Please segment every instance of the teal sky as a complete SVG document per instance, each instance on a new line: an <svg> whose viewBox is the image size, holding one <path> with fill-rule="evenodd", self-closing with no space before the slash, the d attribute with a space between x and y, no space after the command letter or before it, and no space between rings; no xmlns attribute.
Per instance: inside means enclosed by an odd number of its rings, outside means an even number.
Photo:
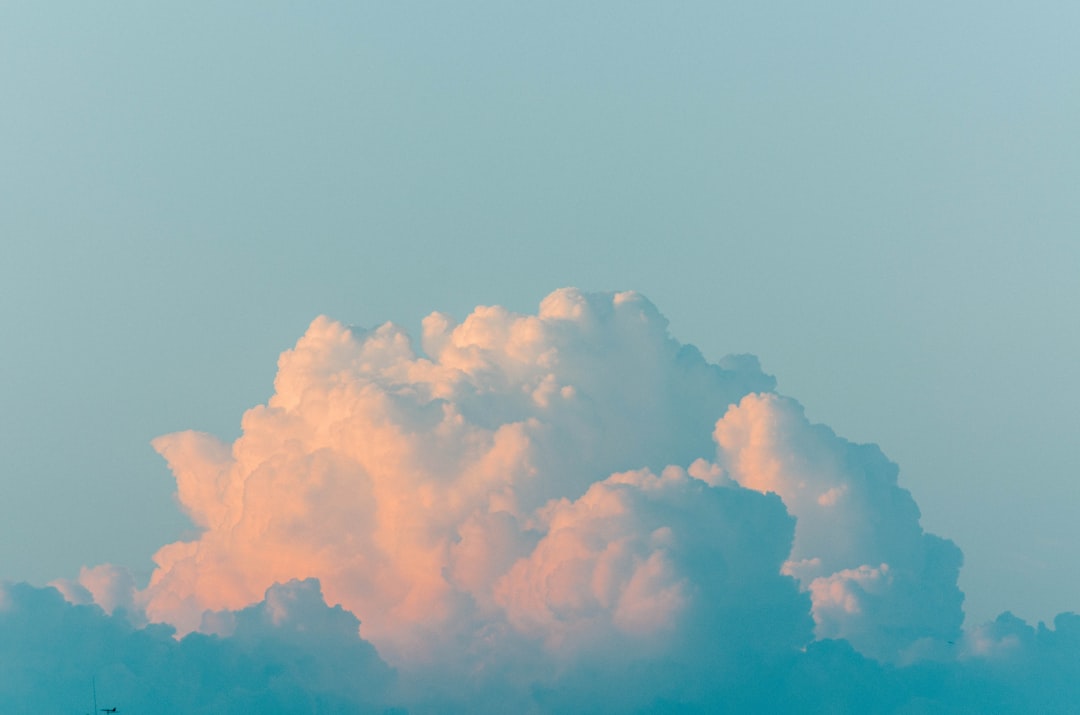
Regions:
<svg viewBox="0 0 1080 715"><path fill-rule="evenodd" d="M671 321L672 334L712 358L751 351L810 415L851 440L880 443L922 509L924 527L958 542L967 560L961 576L969 619L984 620L1005 609L1040 620L1080 606L1077 439L1080 434L1080 279L1080 7L1073 3L831 4L614 3L262 3L8 3L0 9L0 406L0 577L41 583L108 560L148 574L153 550L191 529L172 502L173 480L148 441L163 433L192 427L233 438L242 412L270 395L276 359L319 313L364 326L394 319L414 332L433 309L461 316L479 303L529 311L555 287L641 290Z"/></svg>

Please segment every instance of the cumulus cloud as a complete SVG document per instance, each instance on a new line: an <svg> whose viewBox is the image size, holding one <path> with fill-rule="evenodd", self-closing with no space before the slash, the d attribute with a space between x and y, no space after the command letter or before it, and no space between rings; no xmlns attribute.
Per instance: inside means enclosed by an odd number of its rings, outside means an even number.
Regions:
<svg viewBox="0 0 1080 715"><path fill-rule="evenodd" d="M125 712L188 713L298 713L610 712L703 713L719 711L809 713L1073 713L1080 694L1080 615L1060 615L1052 626L1033 627L1008 614L965 634L949 655L897 668L863 656L842 640L819 640L798 651L768 657L747 653L730 667L717 665L702 648L683 657L652 657L640 652L617 659L617 668L606 658L589 658L566 668L522 674L523 663L537 664L527 653L504 652L503 667L463 680L449 680L423 668L397 673L380 660L373 647L357 635L358 620L342 609L327 607L314 580L273 586L259 603L239 611L216 612L208 616L232 635L225 637L192 633L179 640L168 625L133 626L120 611L110 615L95 605L77 605L65 601L56 589L0 583L0 699L13 712L83 712L90 707L92 680L96 685L99 706L118 707ZM761 625L760 612L743 623L748 633Z"/></svg>
<svg viewBox="0 0 1080 715"><path fill-rule="evenodd" d="M154 443L177 476L179 502L204 531L198 541L166 545L155 557L159 567L143 597L148 616L190 630L197 628L204 610L241 607L255 601L271 583L298 577L319 577L329 599L363 615L371 639L394 664L425 659L443 642L453 647L466 631L488 624L497 584L517 560L528 557L545 531L543 511L552 500L581 498L592 485L621 470L685 465L710 452L712 425L733 400L774 384L753 359L740 356L710 365L697 350L674 341L656 307L637 294L592 295L562 289L544 300L537 315L517 315L497 307L480 307L459 324L438 313L424 320L421 354L402 329L389 324L367 332L319 317L293 349L282 355L272 398L243 416L243 434L231 447L208 435L187 432L158 438Z"/></svg>
<svg viewBox="0 0 1080 715"><path fill-rule="evenodd" d="M10 712L85 712L90 709L95 685L100 707L119 707L123 712L186 713L351 713L382 705L395 677L392 670L380 660L373 647L359 638L357 618L342 609L326 607L315 581L292 582L270 588L262 602L227 616L234 626L231 638L193 634L177 641L173 628L159 624L137 629L121 612L109 615L95 605L70 605L55 588L38 589L24 584L0 584L0 700Z"/></svg>
<svg viewBox="0 0 1080 715"><path fill-rule="evenodd" d="M580 499L554 501L541 514L545 534L530 555L517 561L496 585L495 596L515 628L540 638L549 649L616 658L641 649L653 649L677 642L676 652L686 652L694 640L708 639L717 653L751 651L788 652L804 645L810 636L805 600L799 597L793 581L780 573L779 566L790 547L793 523L778 499L761 498L745 490L710 486L676 467L668 467L659 477L648 471L619 473L591 487ZM743 628L745 623L757 623L754 629Z"/></svg>
<svg viewBox="0 0 1080 715"><path fill-rule="evenodd" d="M953 543L922 531L919 510L909 492L898 485L898 470L875 445L855 445L837 436L827 426L810 424L797 402L774 394L751 394L729 408L715 429L719 463L732 478L749 489L778 494L796 520L796 537L785 571L797 577L811 595L818 637L845 638L864 653L880 658L900 657L905 650L924 640L956 640L963 620L962 594L956 584L963 556Z"/></svg>
<svg viewBox="0 0 1080 715"><path fill-rule="evenodd" d="M110 614L120 609L126 617L141 625L145 623L141 609L135 603L136 586L134 578L127 569L111 564L104 564L93 567L83 567L77 580L59 579L51 584L70 602L81 605L96 604Z"/></svg>
<svg viewBox="0 0 1080 715"><path fill-rule="evenodd" d="M125 669L149 659L135 678L110 659L75 658L78 668L117 673L131 702L170 668L181 682L203 678L189 693L161 686L192 712L234 702L262 711L327 712L401 707L412 712L710 712L714 711L855 712L980 712L995 692L1013 713L1036 701L1044 712L1069 712L1061 702L1035 696L1020 674L1044 668L1066 692L1080 652L1075 617L1062 616L1051 630L1007 617L964 633L957 577L962 555L953 543L923 531L914 499L898 482L898 469L873 445L855 445L807 419L797 401L773 393L774 382L751 356L729 356L714 363L670 336L660 311L637 293L590 294L566 288L546 297L534 316L481 306L460 322L438 312L424 319L419 344L394 324L363 330L320 317L280 360L272 397L243 416L241 436L230 445L209 434L182 431L153 441L176 477L178 501L201 531L197 539L163 546L149 584L139 590L125 570L106 564L54 583L58 591L12 586L0 591L0 641L37 649L16 695L43 684L34 668L58 654L30 641L45 634L79 653L95 642L112 642Z"/></svg>

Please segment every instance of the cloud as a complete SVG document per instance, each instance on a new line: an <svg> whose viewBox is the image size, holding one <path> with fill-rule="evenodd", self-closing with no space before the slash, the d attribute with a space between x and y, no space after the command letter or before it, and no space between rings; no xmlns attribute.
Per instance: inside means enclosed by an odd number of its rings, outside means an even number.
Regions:
<svg viewBox="0 0 1080 715"><path fill-rule="evenodd" d="M229 636L192 633L179 640L167 625L134 626L119 610L110 616L97 606L69 604L56 589L0 583L0 698L12 712L83 712L91 703L91 678L96 685L99 705L129 712L186 713L329 713L576 712L703 713L732 709L742 712L836 713L1073 713L1080 690L1080 615L1059 615L1052 627L1033 627L1008 614L969 632L945 655L897 668L863 656L842 640L819 640L800 650L771 654L743 652L737 661L725 665L709 655L724 647L670 652L597 653L566 668L537 669L536 650L504 650L501 665L460 680L420 666L397 674L380 660L373 647L357 635L358 620L342 608L326 606L315 581L275 585L253 607L207 615ZM750 615L743 607L741 624L749 634L761 627L771 609ZM769 511L769 500L742 495ZM711 630L701 642L717 637Z"/></svg>
<svg viewBox="0 0 1080 715"><path fill-rule="evenodd" d="M135 623L142 626L146 622L141 609L135 602L136 590L135 580L127 569L111 564L103 564L91 568L83 566L77 580L59 579L51 584L70 602L81 605L96 604L109 614L120 610Z"/></svg>
<svg viewBox="0 0 1080 715"><path fill-rule="evenodd" d="M617 474L592 486L580 499L554 501L541 514L545 534L530 555L517 561L495 586L496 601L505 608L509 621L522 631L540 637L552 650L594 650L596 642L605 642L611 658L624 653L638 641L654 646L670 637L687 640L680 630L692 625L697 638L706 619L719 629L713 641L729 648L776 650L800 648L810 637L805 600L799 597L793 581L780 573L780 566L790 547L794 524L777 498L763 498L738 488L710 486L679 468L670 466L659 477L646 470ZM745 633L735 626L767 606L777 627L769 634L764 627Z"/></svg>
<svg viewBox="0 0 1080 715"><path fill-rule="evenodd" d="M176 476L178 501L201 531L196 539L162 546L149 584L141 591L124 569L108 565L83 570L76 581L56 581L59 592L12 585L0 590L0 638L20 680L0 694L30 698L58 661L65 681L85 682L87 672L105 673L128 703L155 710L147 693L163 693L188 711L349 712L399 708L413 712L825 712L1029 712L1070 712L1080 647L1075 615L1033 628L1010 616L963 633L958 547L922 529L915 500L898 482L898 469L873 445L856 445L807 420L799 403L774 393L774 382L751 356L730 356L710 364L696 349L673 340L658 309L637 293L589 294L565 288L545 298L534 316L481 306L459 323L438 312L424 319L419 346L395 324L364 331L321 316L280 360L272 397L243 416L241 436L231 444L195 431L166 435L153 442ZM74 691L50 693L41 702L60 709Z"/></svg>
<svg viewBox="0 0 1080 715"><path fill-rule="evenodd" d="M905 650L924 640L955 641L963 621L962 594L956 584L963 555L952 542L922 531L919 510L909 492L898 485L898 468L874 445L855 445L837 436L827 426L810 424L796 401L773 394L751 394L729 408L715 429L719 463L736 482L750 489L778 494L796 520L795 540L785 571L797 577L811 595L818 637L847 639L863 653L885 659L902 657Z"/></svg>
<svg viewBox="0 0 1080 715"><path fill-rule="evenodd" d="M328 608L323 601L316 581L292 582L272 587L260 603L228 615L233 624L233 636L226 638L195 633L176 641L172 627L158 625L137 628L120 612L109 615L95 605L69 604L55 588L38 589L24 584L0 584L0 698L12 712L85 712L90 706L95 684L99 705L127 712L183 713L224 713L355 712L382 702L393 683L393 672L358 635L358 619L340 608Z"/></svg>
<svg viewBox="0 0 1080 715"><path fill-rule="evenodd" d="M229 447L210 435L187 432L163 437L154 442L177 477L179 503L204 531L198 541L169 544L156 554L158 568L142 598L150 619L175 623L183 632L197 628L204 610L240 608L255 601L270 584L292 578L318 577L330 600L362 615L370 638L393 664L423 660L487 624L494 604L495 583L544 536L542 511L551 500L578 498L614 472L686 464L713 450L710 435L715 420L733 400L774 384L753 359L740 356L710 365L695 348L679 344L667 334L667 323L652 304L637 294L589 295L568 288L545 298L537 315L517 315L497 307L480 307L459 324L439 313L424 319L421 355L401 328L389 324L366 332L321 317L280 361L272 398L243 416L243 435Z"/></svg>

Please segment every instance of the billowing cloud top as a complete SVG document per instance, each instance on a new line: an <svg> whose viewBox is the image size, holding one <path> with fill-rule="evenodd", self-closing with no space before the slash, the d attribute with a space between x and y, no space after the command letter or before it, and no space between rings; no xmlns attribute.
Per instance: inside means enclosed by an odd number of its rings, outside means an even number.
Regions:
<svg viewBox="0 0 1080 715"><path fill-rule="evenodd" d="M665 555L675 547L651 531L683 527L675 511L664 522L633 514L653 501L672 501L671 493L706 487L696 477L654 488L624 478L618 488L596 486L621 470L686 465L715 451L710 436L717 417L744 394L773 387L752 358L733 358L714 366L667 335L665 318L638 294L590 295L563 289L544 299L537 316L515 315L501 308L479 308L459 325L437 313L424 320L421 356L401 328L387 324L369 333L321 317L280 361L272 399L244 415L242 436L230 447L208 435L186 432L155 440L177 477L179 501L204 532L198 542L171 544L157 554L158 569L144 597L148 616L195 630L205 610L248 606L272 584L296 577L318 577L329 598L362 616L367 636L394 662L428 658L439 641L450 645L497 614L517 630L536 634L552 648L568 647L565 640L537 628L576 630L576 619L594 620L593 608L612 612L607 625L616 631L659 629L687 605L682 580L696 581L699 574L678 572ZM611 537L597 534L585 541L626 540L625 554L575 552L569 534L601 528L600 504L628 512ZM645 579L669 599L631 618L625 589ZM610 569L610 584L593 583L594 569ZM789 529L780 510L777 537L784 540ZM760 527L738 518L732 529ZM685 515L687 525L711 517Z"/></svg>
<svg viewBox="0 0 1080 715"><path fill-rule="evenodd" d="M545 298L536 315L519 315L498 307L479 307L460 324L437 312L424 320L420 347L392 323L367 332L318 317L294 348L281 356L273 397L243 416L243 433L232 445L195 431L168 435L153 441L176 476L179 502L201 531L199 538L162 547L149 586L138 592L125 572L109 565L85 570L78 581L56 584L72 603L96 603L132 623L170 623L181 633L211 633L226 643L252 636L254 614L280 630L317 585L274 585L316 578L328 602L357 615L380 658L352 654L367 674L397 670L393 701L420 711L521 709L622 711L742 702L748 708L790 703L790 690L768 686L764 677L811 678L816 668L859 669L895 686L894 664L953 662L961 655L993 660L1027 636L1007 619L974 635L961 633L960 552L951 542L923 532L914 500L897 482L897 468L874 446L850 444L822 425L810 425L797 402L773 393L774 382L751 356L731 356L711 364L693 347L673 340L658 309L637 293L589 294L566 288ZM300 610L315 619L314 633L357 631L338 616L327 622L321 602Z"/></svg>

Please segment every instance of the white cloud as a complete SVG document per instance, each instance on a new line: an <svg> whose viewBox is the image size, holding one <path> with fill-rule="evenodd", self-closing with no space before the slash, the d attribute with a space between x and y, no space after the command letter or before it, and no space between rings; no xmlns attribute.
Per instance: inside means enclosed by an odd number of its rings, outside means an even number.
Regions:
<svg viewBox="0 0 1080 715"><path fill-rule="evenodd" d="M797 577L811 595L818 637L845 638L865 654L887 659L900 658L906 649L921 639L956 640L963 620L962 595L956 584L962 557L953 543L923 531L919 523L919 511L909 492L897 484L898 470L874 445L853 445L823 426L809 423L797 402L774 394L751 394L732 406L715 427L719 463L733 479L747 488L778 494L797 521L795 539L785 572Z"/></svg>
<svg viewBox="0 0 1080 715"><path fill-rule="evenodd" d="M169 544L155 556L159 566L142 598L149 616L188 630L198 627L204 610L236 609L255 601L270 584L292 578L319 577L330 600L364 615L370 637L394 664L432 657L433 642L450 644L487 622L495 582L537 542L537 514L551 499L576 498L617 470L687 464L710 451L711 426L732 400L773 384L752 359L741 358L714 365L668 336L664 317L638 294L588 295L567 288L546 298L535 316L513 314L499 307L480 307L458 325L439 313L425 319L422 356L401 329L389 324L371 331L353 330L325 318L316 319L295 348L282 355L272 399L244 415L242 436L230 447L205 434L181 433L154 440L177 477L179 501L204 532L197 542ZM475 534L499 524L500 544L478 543Z"/></svg>
<svg viewBox="0 0 1080 715"><path fill-rule="evenodd" d="M19 585L0 587L0 667L0 699L68 710L91 672L100 673L129 707L160 712L349 712L398 707L417 712L711 712L721 708L750 712L983 712L990 692L1001 695L1001 712L1069 712L1066 700L1049 700L1031 687L1042 667L1060 693L1077 694L1077 617L1062 616L1053 630L1007 618L961 634L960 549L921 529L916 502L898 483L898 469L873 445L854 445L806 419L798 402L772 393L773 383L751 356L728 357L714 364L668 335L665 318L638 293L590 294L567 288L545 298L536 315L519 315L496 306L478 308L459 323L437 312L424 320L420 349L394 324L363 331L320 317L281 359L272 397L243 416L242 434L233 444L189 431L154 440L176 477L178 501L202 531L197 539L161 547L149 586L139 591L127 571L109 564L82 571L77 581L56 581L60 594ZM47 690L56 677L80 686Z"/></svg>

